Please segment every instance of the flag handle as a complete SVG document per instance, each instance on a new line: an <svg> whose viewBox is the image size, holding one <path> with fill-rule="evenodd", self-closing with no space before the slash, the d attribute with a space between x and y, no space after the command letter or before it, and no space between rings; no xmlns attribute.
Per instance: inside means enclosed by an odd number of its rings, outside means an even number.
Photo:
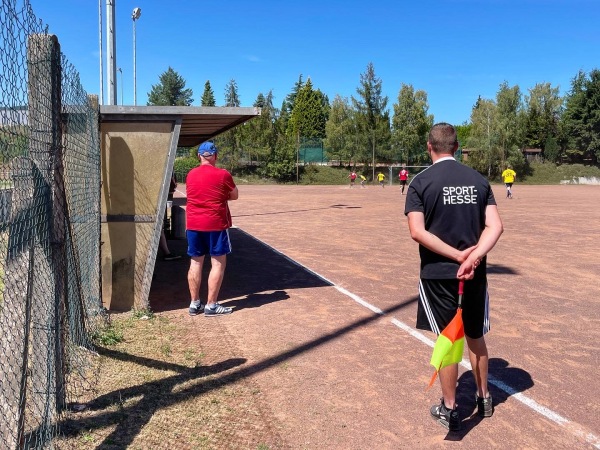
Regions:
<svg viewBox="0 0 600 450"><path fill-rule="evenodd" d="M460 279L462 280L459 280L458 291L458 308L461 308L462 301L463 297L464 289L464 280Z"/></svg>

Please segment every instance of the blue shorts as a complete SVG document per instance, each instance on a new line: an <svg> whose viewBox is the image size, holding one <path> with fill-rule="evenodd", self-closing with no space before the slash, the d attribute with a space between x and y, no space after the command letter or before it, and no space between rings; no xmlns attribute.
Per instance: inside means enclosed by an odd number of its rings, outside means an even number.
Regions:
<svg viewBox="0 0 600 450"><path fill-rule="evenodd" d="M232 250L229 238L228 229L221 231L200 231L186 230L186 234L188 243L188 256L193 257L200 257L208 254L211 256L221 256L229 254Z"/></svg>

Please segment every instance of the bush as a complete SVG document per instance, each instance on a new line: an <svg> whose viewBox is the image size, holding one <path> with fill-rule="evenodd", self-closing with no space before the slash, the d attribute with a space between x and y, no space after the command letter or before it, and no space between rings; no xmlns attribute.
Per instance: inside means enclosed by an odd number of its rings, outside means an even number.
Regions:
<svg viewBox="0 0 600 450"><path fill-rule="evenodd" d="M184 157L182 158L176 158L174 164L174 171L176 178L178 182L185 183L188 174L191 170L199 165L198 157Z"/></svg>

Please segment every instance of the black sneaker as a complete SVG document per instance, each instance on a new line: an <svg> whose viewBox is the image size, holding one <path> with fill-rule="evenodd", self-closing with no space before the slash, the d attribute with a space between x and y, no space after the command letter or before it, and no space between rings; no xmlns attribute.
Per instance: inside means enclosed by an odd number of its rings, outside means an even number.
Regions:
<svg viewBox="0 0 600 450"><path fill-rule="evenodd" d="M488 392L488 397L484 398L479 397L476 393L476 401L477 405L478 415L482 417L491 417L494 411L492 397Z"/></svg>
<svg viewBox="0 0 600 450"><path fill-rule="evenodd" d="M450 409L446 407L442 398L441 403L437 405L432 406L430 410L431 416L436 420L443 426L450 431L459 431L461 428L461 421L457 409Z"/></svg>
<svg viewBox="0 0 600 450"><path fill-rule="evenodd" d="M199 303L193 302L195 303L190 304L189 311L189 315L191 316L195 316L203 312L205 308L205 307L202 303L198 302Z"/></svg>

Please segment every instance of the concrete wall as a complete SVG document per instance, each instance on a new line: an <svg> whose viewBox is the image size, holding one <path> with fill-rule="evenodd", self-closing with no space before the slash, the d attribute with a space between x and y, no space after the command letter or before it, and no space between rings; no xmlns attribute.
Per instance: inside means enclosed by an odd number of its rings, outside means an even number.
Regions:
<svg viewBox="0 0 600 450"><path fill-rule="evenodd" d="M134 307L142 308L147 306L147 297L162 225L166 197L165 180L170 179L171 167L175 152L173 122L102 122L101 127L102 175L101 210L102 299L105 307L111 310L129 310Z"/></svg>

